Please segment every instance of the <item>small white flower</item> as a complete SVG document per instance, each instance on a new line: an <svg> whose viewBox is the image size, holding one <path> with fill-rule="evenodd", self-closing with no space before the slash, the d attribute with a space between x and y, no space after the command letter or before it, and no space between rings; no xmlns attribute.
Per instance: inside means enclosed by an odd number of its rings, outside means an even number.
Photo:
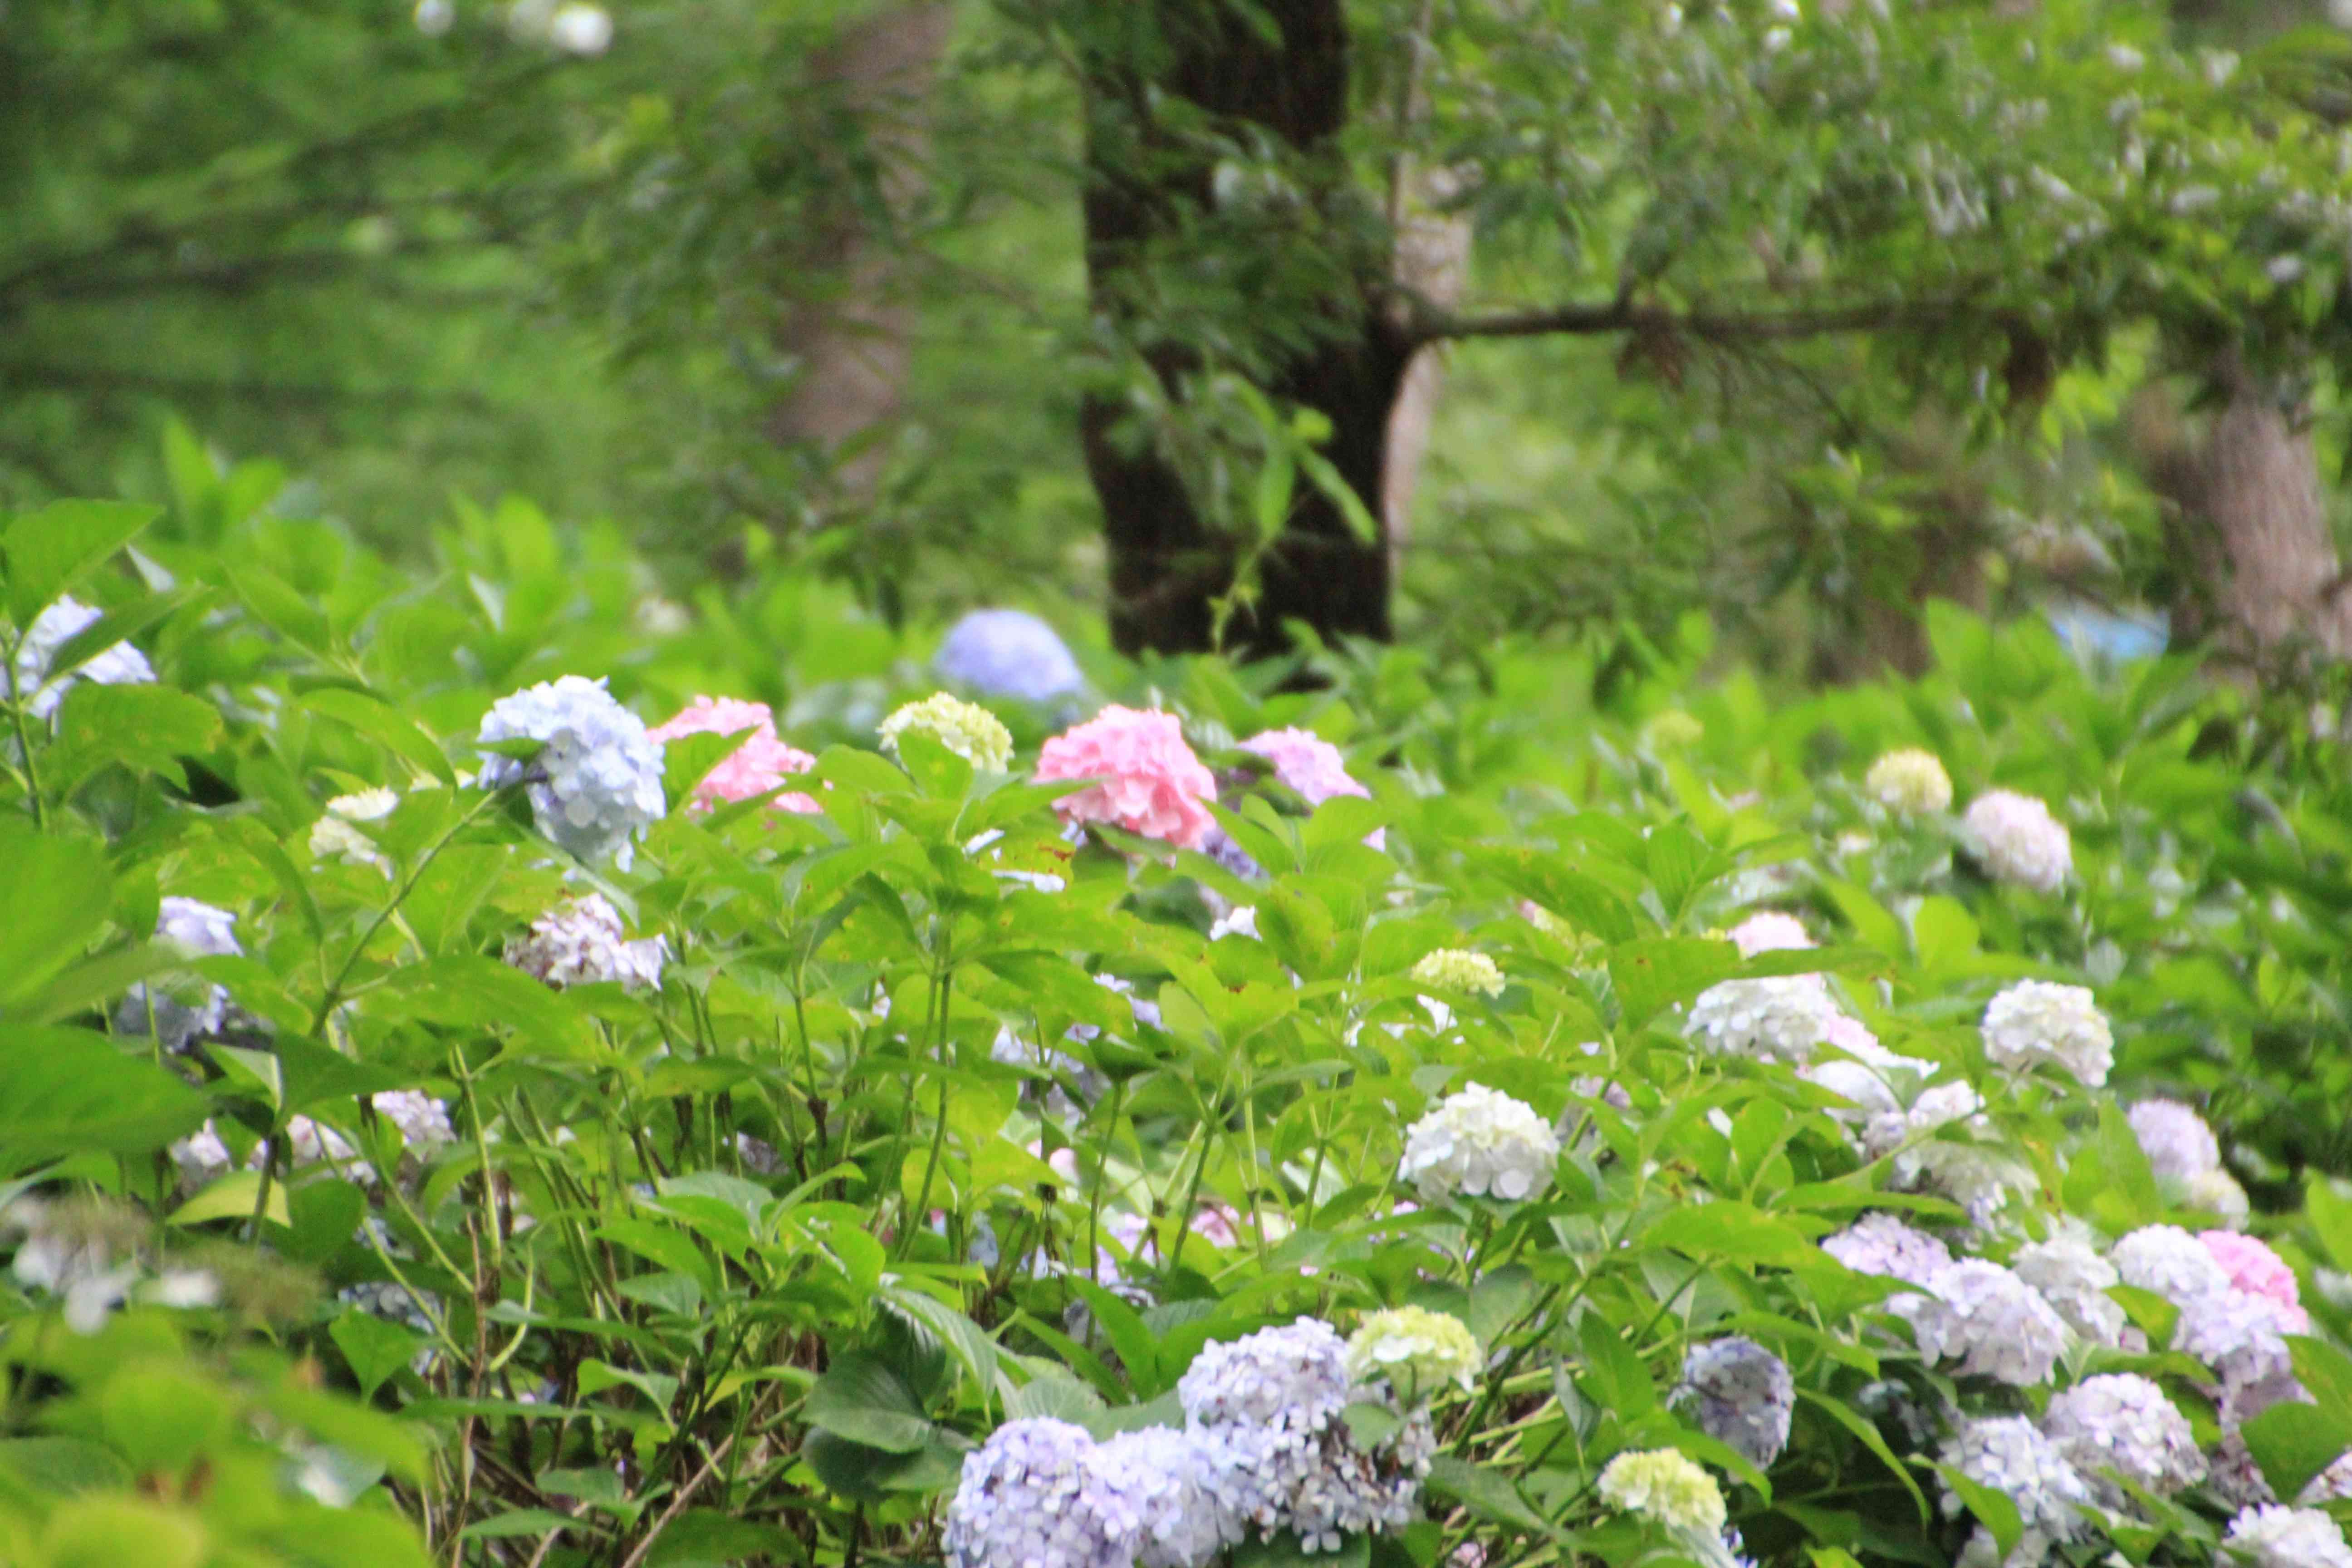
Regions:
<svg viewBox="0 0 2352 1568"><path fill-rule="evenodd" d="M1409 1130L1398 1178L1416 1184L1423 1203L1443 1203L1457 1194L1517 1201L1537 1195L1549 1185L1561 1148L1557 1132L1524 1102L1475 1083L1440 1102Z"/></svg>
<svg viewBox="0 0 2352 1568"><path fill-rule="evenodd" d="M1259 937L1256 922L1256 906L1243 905L1232 908L1214 921L1209 934L1212 942L1232 935L1238 935L1255 939Z"/></svg>
<svg viewBox="0 0 2352 1568"><path fill-rule="evenodd" d="M1962 826L1976 859L1991 879L2017 884L2045 894L2058 890L2072 872L2071 837L2042 801L2009 791L1994 789L1976 797L1964 815Z"/></svg>
<svg viewBox="0 0 2352 1568"><path fill-rule="evenodd" d="M595 58L606 52L614 33L612 16L600 5L575 3L560 5L549 20L548 36L551 43L561 52L578 58Z"/></svg>
<svg viewBox="0 0 2352 1568"><path fill-rule="evenodd" d="M389 789L373 788L329 799L310 835L309 848L313 860L338 860L350 865L373 867L389 875L392 865L358 825L383 820L397 807L399 796Z"/></svg>
<svg viewBox="0 0 2352 1568"><path fill-rule="evenodd" d="M453 0L417 0L414 12L414 23L419 32L429 37L444 37L455 24L455 8Z"/></svg>
<svg viewBox="0 0 2352 1568"><path fill-rule="evenodd" d="M2086 987L2029 980L2011 985L1996 995L1987 1008L1980 1026L1989 1059L2002 1068L2021 1072L2045 1061L2062 1068L2088 1088L2104 1085L2113 1060L2113 1035L2108 1022Z"/></svg>

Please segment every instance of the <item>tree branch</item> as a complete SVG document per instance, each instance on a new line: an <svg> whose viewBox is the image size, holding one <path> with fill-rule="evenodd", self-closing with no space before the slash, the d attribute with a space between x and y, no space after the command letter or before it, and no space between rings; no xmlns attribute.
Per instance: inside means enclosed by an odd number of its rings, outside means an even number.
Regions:
<svg viewBox="0 0 2352 1568"><path fill-rule="evenodd" d="M1945 323L1965 312L1966 302L1960 298L1757 312L1682 311L1635 303L1628 297L1608 302L1464 315L1431 310L1417 301L1407 329L1416 344L1466 339L1606 334L1625 331L1688 337L1724 345L1793 340L1825 335L1927 327Z"/></svg>

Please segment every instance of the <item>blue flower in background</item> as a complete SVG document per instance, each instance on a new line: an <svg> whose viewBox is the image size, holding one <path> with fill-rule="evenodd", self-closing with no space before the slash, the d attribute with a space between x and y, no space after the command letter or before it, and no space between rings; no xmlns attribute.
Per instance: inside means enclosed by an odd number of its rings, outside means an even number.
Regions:
<svg viewBox="0 0 2352 1568"><path fill-rule="evenodd" d="M2151 612L2116 613L2078 602L2050 605L2044 614L2061 643L2079 658L2099 658L2120 664L2158 657L2165 651L2168 641L2168 617Z"/></svg>
<svg viewBox="0 0 2352 1568"><path fill-rule="evenodd" d="M941 678L991 696L1010 696L1040 704L1081 689L1085 679L1068 648L1050 625L1030 613L1007 609L982 609L966 614L950 630L933 660L933 669Z"/></svg>

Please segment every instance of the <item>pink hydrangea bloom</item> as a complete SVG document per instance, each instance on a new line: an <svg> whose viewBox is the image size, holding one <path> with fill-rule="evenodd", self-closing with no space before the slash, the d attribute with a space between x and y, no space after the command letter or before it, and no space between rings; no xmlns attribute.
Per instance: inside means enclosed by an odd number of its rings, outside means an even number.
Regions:
<svg viewBox="0 0 2352 1568"><path fill-rule="evenodd" d="M2228 1276L2234 1289L2270 1299L2285 1310L2282 1327L2285 1332L2302 1333L2309 1331L2308 1314L2300 1307L2298 1284L2293 1269L2267 1245L2257 1238L2226 1230L2206 1230L2198 1238Z"/></svg>
<svg viewBox="0 0 2352 1568"><path fill-rule="evenodd" d="M1241 742L1238 748L1273 762L1276 778L1315 807L1336 796L1370 797L1369 789L1347 773L1344 757L1337 747L1307 731L1294 727L1265 731ZM1384 829L1377 829L1363 841L1375 849L1384 849Z"/></svg>
<svg viewBox="0 0 2352 1568"><path fill-rule="evenodd" d="M647 733L651 740L663 742L697 733L731 734L745 731L751 731L695 786L688 809L707 813L721 802L735 802L760 796L778 787L788 776L814 767L814 758L780 740L768 705L733 699L700 696L677 715ZM803 814L818 814L820 805L806 794L792 793L776 797L774 808Z"/></svg>
<svg viewBox="0 0 2352 1568"><path fill-rule="evenodd" d="M1214 798L1215 780L1184 740L1177 718L1164 711L1133 710L1113 705L1093 719L1044 742L1035 778L1040 782L1097 778L1100 784L1055 802L1057 812L1072 822L1104 822L1185 848L1200 849L1216 824L1202 802Z"/></svg>
<svg viewBox="0 0 2352 1568"><path fill-rule="evenodd" d="M1743 958L1751 958L1763 952L1810 949L1816 945L1799 918L1778 910L1763 910L1751 914L1726 934L1738 949Z"/></svg>

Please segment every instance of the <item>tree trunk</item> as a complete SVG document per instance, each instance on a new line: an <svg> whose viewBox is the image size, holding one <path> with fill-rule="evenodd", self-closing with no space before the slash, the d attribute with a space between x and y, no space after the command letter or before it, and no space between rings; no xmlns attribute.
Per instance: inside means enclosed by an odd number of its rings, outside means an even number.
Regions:
<svg viewBox="0 0 2352 1568"><path fill-rule="evenodd" d="M1162 93L1227 122L1256 129L1304 154L1327 150L1348 115L1348 38L1342 0L1263 0L1251 9L1276 23L1279 37L1268 37L1225 0L1128 0L1151 11L1152 56L1139 69L1137 57L1090 62L1085 236L1091 295L1097 315L1125 324L1149 247L1182 231L1188 215L1209 210L1214 160L1191 128L1171 130L1154 100ZM1234 540L1203 516L1168 457L1128 438L1122 402L1096 394L1081 408L1081 436L1087 467L1103 508L1109 558L1112 640L1124 653L1205 651L1213 640L1213 602L1232 588L1239 563ZM1291 647L1285 621L1301 620L1323 637L1389 637L1391 563L1384 543L1357 539L1336 505L1302 481L1284 531L1258 560L1255 604L1229 628L1229 647L1243 657L1275 656ZM1381 512L1390 416L1404 378L1410 349L1402 331L1372 306L1370 279L1350 299L1332 300L1308 346L1285 356L1263 389L1276 398L1321 411L1333 429L1323 453L1375 518ZM1172 396L1196 364L1177 350L1153 353L1151 368Z"/></svg>
<svg viewBox="0 0 2352 1568"><path fill-rule="evenodd" d="M824 279L824 293L792 297L777 335L778 344L800 362L799 374L770 416L767 433L780 444L808 443L828 457L897 416L910 355L907 310L896 296L899 269L894 247L873 232L869 211L857 196L866 183L857 170L845 168L834 183L842 198L814 224L800 265L803 276ZM834 94L843 132L834 146L813 150L817 156L870 156L878 165L879 195L888 211L902 212L916 195L927 131L922 108L953 21L952 7L934 0L886 5L845 27L837 40L811 62L811 79ZM835 462L830 478L835 496L855 505L869 496L884 458L878 442Z"/></svg>
<svg viewBox="0 0 2352 1568"><path fill-rule="evenodd" d="M2293 674L2314 655L2336 661L2352 656L2352 598L2333 537L2311 441L2295 409L2230 354L2218 363L2213 375L2224 400L2201 441L2179 436L2149 439L2160 419L2145 408L2137 412L2155 489L2172 504L2168 532L2179 574L2171 608L2176 637L2182 641L2208 639L2260 674Z"/></svg>

